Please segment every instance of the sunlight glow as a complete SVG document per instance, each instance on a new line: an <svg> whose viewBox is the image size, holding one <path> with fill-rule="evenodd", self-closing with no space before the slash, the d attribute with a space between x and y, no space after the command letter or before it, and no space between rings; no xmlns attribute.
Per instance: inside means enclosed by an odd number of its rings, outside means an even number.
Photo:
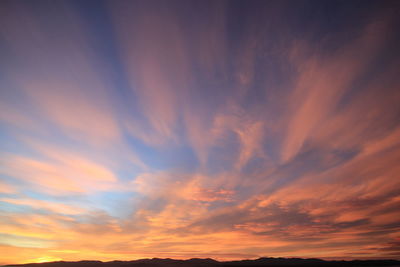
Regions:
<svg viewBox="0 0 400 267"><path fill-rule="evenodd" d="M57 257L49 256L42 256L44 257L40 257L28 262L38 263L51 262L58 261L62 261L62 259Z"/></svg>

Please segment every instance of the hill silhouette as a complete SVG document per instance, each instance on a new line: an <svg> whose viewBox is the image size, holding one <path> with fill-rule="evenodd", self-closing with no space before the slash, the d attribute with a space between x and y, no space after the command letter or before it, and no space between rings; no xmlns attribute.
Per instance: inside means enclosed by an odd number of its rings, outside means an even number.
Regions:
<svg viewBox="0 0 400 267"><path fill-rule="evenodd" d="M400 267L400 260L373 260L329 261L311 258L312 259L292 258L261 258L253 260L225 261L217 261L209 258L205 259L195 258L187 260L181 260L152 258L154 259L144 259L129 261L112 261L108 262L94 261L86 261L68 262L64 261L41 263L18 264L14 265L4 265L8 267L248 267L266 266L271 267L296 266L304 267L308 266L315 267L320 266L333 267L342 266L346 267L359 266L385 266Z"/></svg>

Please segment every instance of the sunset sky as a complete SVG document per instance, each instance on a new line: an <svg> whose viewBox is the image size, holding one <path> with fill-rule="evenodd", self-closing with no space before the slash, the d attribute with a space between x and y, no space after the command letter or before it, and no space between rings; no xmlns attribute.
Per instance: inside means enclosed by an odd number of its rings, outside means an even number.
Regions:
<svg viewBox="0 0 400 267"><path fill-rule="evenodd" d="M181 1L165 0L122 1L22 1L2 0L0 6L0 264L66 260L129 260L154 257L183 259L197 257L224 260L250 259L261 257L313 257L329 259L374 258L400 258L400 1Z"/></svg>

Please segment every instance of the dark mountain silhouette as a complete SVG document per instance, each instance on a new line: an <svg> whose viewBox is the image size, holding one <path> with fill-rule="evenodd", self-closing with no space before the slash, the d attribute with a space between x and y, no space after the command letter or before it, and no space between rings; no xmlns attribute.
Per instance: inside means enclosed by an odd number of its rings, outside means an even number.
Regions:
<svg viewBox="0 0 400 267"><path fill-rule="evenodd" d="M181 260L152 258L154 259L143 259L131 261L112 261L108 262L94 261L89 261L67 262L63 261L43 263L36 263L12 265L4 265L8 267L248 267L263 266L272 267L295 266L305 267L308 266L314 267L318 266L335 267L342 266L346 267L359 266L385 266L400 267L400 260L363 260L341 261L327 261L319 259L285 258L261 258L253 260L227 261L220 262L209 258L205 259L194 258L187 260Z"/></svg>

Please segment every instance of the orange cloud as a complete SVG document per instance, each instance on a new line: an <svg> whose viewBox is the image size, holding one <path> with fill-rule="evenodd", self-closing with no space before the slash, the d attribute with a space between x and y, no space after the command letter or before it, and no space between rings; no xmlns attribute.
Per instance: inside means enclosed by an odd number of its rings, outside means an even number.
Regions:
<svg viewBox="0 0 400 267"><path fill-rule="evenodd" d="M36 190L43 191L52 194L78 193L111 190L126 190L118 182L117 177L106 167L90 160L77 155L69 154L57 154L57 157L50 160L38 160L15 155L9 155L2 162L6 168L1 171L3 173L21 180L35 186Z"/></svg>

